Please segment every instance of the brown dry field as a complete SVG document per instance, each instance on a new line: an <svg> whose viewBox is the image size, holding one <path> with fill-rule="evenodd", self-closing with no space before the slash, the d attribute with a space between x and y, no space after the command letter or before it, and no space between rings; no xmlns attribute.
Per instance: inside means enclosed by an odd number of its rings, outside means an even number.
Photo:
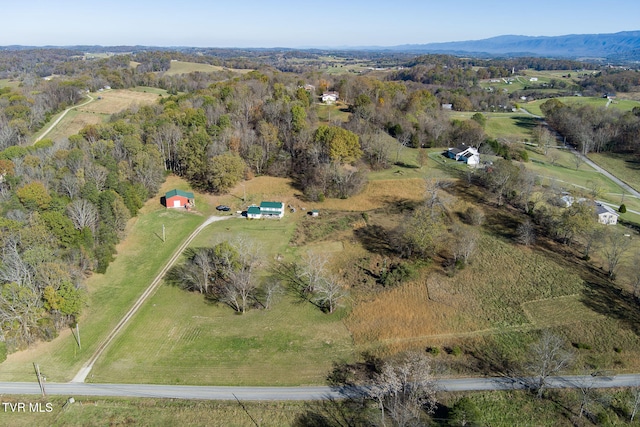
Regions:
<svg viewBox="0 0 640 427"><path fill-rule="evenodd" d="M290 179L265 176L260 176L244 182L244 190L241 184L230 190L229 194L222 196L210 196L217 203L223 203L229 205L234 210L239 210L253 204L258 204L264 200L276 200L281 201L298 209L313 210L331 210L357 212L362 212L382 208L391 203L396 203L402 201L417 201L424 197L424 183L423 179L389 180L378 180L369 182L362 193L347 199L327 199L323 202L313 202L305 201L302 192L294 187ZM242 203L242 197L246 189L246 203Z"/></svg>
<svg viewBox="0 0 640 427"><path fill-rule="evenodd" d="M47 139L50 139L54 141L65 138L78 133L87 125L96 125L102 123L104 117L98 114L85 112L71 112L47 135Z"/></svg>
<svg viewBox="0 0 640 427"><path fill-rule="evenodd" d="M99 92L91 95L97 100L87 105L79 108L78 111L87 113L108 114L114 114L136 105L145 105L152 104L158 101L159 97L157 94L141 92L137 92L128 90L110 90L103 92ZM99 101L97 97L103 97Z"/></svg>

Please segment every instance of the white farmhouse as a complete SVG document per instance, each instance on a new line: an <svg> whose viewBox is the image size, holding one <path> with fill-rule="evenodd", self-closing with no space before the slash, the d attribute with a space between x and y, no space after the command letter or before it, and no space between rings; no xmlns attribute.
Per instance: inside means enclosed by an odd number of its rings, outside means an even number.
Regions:
<svg viewBox="0 0 640 427"><path fill-rule="evenodd" d="M448 157L456 160L457 161L462 161L469 165L474 166L478 165L480 162L480 158L478 150L474 147L463 144L460 146L448 149L447 154Z"/></svg>
<svg viewBox="0 0 640 427"><path fill-rule="evenodd" d="M598 217L598 222L602 224L609 225L613 225L617 224L617 222L619 215L615 210L610 207L597 202L596 203L596 213Z"/></svg>

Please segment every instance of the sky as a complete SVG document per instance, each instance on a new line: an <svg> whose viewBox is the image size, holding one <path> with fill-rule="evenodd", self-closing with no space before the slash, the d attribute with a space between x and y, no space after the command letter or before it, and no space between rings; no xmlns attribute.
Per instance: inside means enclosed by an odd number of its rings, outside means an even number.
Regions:
<svg viewBox="0 0 640 427"><path fill-rule="evenodd" d="M98 45L108 46L121 45L217 47L287 47L294 48L325 47L388 46L482 39L502 35L551 36L574 34L590 34L640 30L640 0L533 0L520 2L464 0L388 0L325 0L321 1L291 0L172 0L112 0L103 2L87 0L4 0L0 12L0 46L13 45L45 46Z"/></svg>

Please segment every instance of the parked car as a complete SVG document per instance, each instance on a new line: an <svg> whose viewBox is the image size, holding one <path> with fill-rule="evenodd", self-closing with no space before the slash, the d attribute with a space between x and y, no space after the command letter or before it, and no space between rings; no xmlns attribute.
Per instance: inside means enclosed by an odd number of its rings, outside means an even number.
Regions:
<svg viewBox="0 0 640 427"><path fill-rule="evenodd" d="M226 211L224 212L230 211L230 207L225 205L220 205L215 208L219 211Z"/></svg>

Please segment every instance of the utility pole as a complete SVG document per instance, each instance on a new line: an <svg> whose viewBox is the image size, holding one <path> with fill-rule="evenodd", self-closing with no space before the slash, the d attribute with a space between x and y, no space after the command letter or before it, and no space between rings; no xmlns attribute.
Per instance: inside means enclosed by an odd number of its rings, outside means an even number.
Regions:
<svg viewBox="0 0 640 427"><path fill-rule="evenodd" d="M162 228L162 239L163 243L166 241L165 226L163 223Z"/></svg>
<svg viewBox="0 0 640 427"><path fill-rule="evenodd" d="M40 372L39 365L35 363L33 363L35 371L41 392L43 397L46 397L45 389L44 384L44 380Z"/></svg>
<svg viewBox="0 0 640 427"><path fill-rule="evenodd" d="M76 333L78 346L81 351L81 343L79 329L79 324L80 323L76 322Z"/></svg>

